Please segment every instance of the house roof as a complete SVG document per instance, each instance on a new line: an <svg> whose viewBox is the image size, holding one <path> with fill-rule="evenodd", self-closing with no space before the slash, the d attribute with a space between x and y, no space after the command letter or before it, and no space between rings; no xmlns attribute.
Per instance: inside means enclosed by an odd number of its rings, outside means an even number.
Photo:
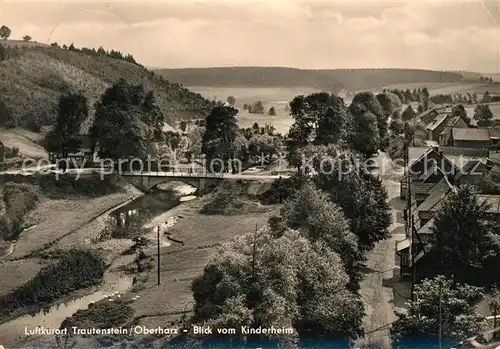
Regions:
<svg viewBox="0 0 500 349"><path fill-rule="evenodd" d="M500 129L496 128L491 128L489 129L490 133L490 138L500 138Z"/></svg>
<svg viewBox="0 0 500 349"><path fill-rule="evenodd" d="M478 162L482 163L486 163L487 159L487 157L482 157L480 158L461 155L455 156L446 155L446 158L453 164L456 168L462 172L466 171L468 169L473 169L473 168L477 163Z"/></svg>
<svg viewBox="0 0 500 349"><path fill-rule="evenodd" d="M426 126L426 129L431 131L435 130L438 126L442 125L448 119L449 115L445 114L439 114L433 121Z"/></svg>
<svg viewBox="0 0 500 349"><path fill-rule="evenodd" d="M410 147L408 148L409 156L409 163L412 164L418 160L428 152L432 150L432 148L430 147Z"/></svg>
<svg viewBox="0 0 500 349"><path fill-rule="evenodd" d="M436 211L439 206L438 204L445 198L452 188L446 179L443 178L437 183L428 192L429 195L422 204L418 206L418 211Z"/></svg>
<svg viewBox="0 0 500 349"><path fill-rule="evenodd" d="M434 223L434 218L432 218L421 227L420 228L417 232L419 234L425 234L423 235L431 234L433 233L431 229Z"/></svg>
<svg viewBox="0 0 500 349"><path fill-rule="evenodd" d="M421 118L426 116L432 113L438 113L438 112L435 108L431 108L431 109L425 111L417 115L417 118Z"/></svg>
<svg viewBox="0 0 500 349"><path fill-rule="evenodd" d="M461 120L461 116L456 116L452 118L449 118L446 124L446 126L440 134L441 135L446 135L450 133L455 126L456 128L457 123ZM467 125L466 127L462 127L464 128L468 128ZM459 126L458 128L460 128Z"/></svg>
<svg viewBox="0 0 500 349"><path fill-rule="evenodd" d="M487 169L486 164L486 158L484 161L481 159L472 159L468 161L467 161L464 166L462 166L461 170L456 177L457 179L464 175L468 174L473 175L473 171L477 173L474 174L479 174L476 172L484 173L480 171L486 169Z"/></svg>
<svg viewBox="0 0 500 349"><path fill-rule="evenodd" d="M454 141L455 140L481 141L489 141L490 137L489 130L485 128L472 128L474 129L468 128L453 128L452 133Z"/></svg>
<svg viewBox="0 0 500 349"><path fill-rule="evenodd" d="M478 201L483 204L487 203L489 206L486 212L489 213L499 214L500 212L500 195L477 195Z"/></svg>
<svg viewBox="0 0 500 349"><path fill-rule="evenodd" d="M467 148L457 147L439 147L439 150L443 152L443 155L447 156L459 156L461 155L470 157L475 158L482 158L487 157L490 155L488 149ZM471 130L469 129L461 129L464 130Z"/></svg>
<svg viewBox="0 0 500 349"><path fill-rule="evenodd" d="M399 252L408 248L411 246L411 242L410 239L407 238L401 241L396 242L396 250Z"/></svg>

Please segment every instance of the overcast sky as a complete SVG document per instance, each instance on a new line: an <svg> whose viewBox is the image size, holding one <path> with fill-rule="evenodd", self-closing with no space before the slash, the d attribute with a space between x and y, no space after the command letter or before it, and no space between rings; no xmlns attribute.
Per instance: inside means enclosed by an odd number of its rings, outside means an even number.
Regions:
<svg viewBox="0 0 500 349"><path fill-rule="evenodd" d="M281 0L271 1L208 1L200 2L170 1L79 1L36 1L3 0L1 22L12 29L12 40L28 34L40 42L74 43L78 46L96 47L100 45L133 54L140 63L149 66L169 68L220 66L282 66L302 68L413 68L444 70L464 70L499 73L499 0L471 1L367 1L359 2L350 0L304 1Z"/></svg>

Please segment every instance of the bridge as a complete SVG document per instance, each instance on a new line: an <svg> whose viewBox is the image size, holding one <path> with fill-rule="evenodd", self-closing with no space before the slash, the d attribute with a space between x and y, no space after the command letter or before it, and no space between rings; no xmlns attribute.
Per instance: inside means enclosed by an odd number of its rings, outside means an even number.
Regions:
<svg viewBox="0 0 500 349"><path fill-rule="evenodd" d="M151 171L147 172L133 171L129 171L119 174L126 178L132 185L145 192L150 190L160 184L173 181L182 182L197 188L200 195L204 194L217 186L225 179L257 181L273 181L281 178L283 179L291 177L287 175L267 175L251 174L235 173L237 174L227 173L191 172L157 172Z"/></svg>

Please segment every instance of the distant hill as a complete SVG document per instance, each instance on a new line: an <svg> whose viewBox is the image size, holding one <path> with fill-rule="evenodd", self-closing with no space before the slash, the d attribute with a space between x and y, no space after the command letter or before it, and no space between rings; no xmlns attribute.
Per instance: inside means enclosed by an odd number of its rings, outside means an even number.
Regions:
<svg viewBox="0 0 500 349"><path fill-rule="evenodd" d="M365 89L376 88L396 83L419 82L455 82L462 81L463 77L460 73L423 70L401 69L343 69L321 70L307 70L291 68L271 67L224 67L220 68L195 68L173 69L162 69L156 70L168 80L176 81L186 86L205 86L220 87L224 86L241 87L302 87L306 86L329 91L336 91L343 89L350 91L356 91Z"/></svg>
<svg viewBox="0 0 500 349"><path fill-rule="evenodd" d="M63 91L83 91L92 106L96 102L105 89L122 77L134 84L143 84L147 90L153 90L158 104L165 114L168 123L174 125L177 120L204 117L213 108L213 103L197 93L192 92L177 83L170 82L159 75L137 64L131 63L123 59L110 58L109 56L62 49L57 47L29 45L18 45L17 49L11 47L3 48L0 57L0 69L1 73L0 86L0 127L7 123L9 127L16 126L33 129L52 124L55 119L58 98Z"/></svg>

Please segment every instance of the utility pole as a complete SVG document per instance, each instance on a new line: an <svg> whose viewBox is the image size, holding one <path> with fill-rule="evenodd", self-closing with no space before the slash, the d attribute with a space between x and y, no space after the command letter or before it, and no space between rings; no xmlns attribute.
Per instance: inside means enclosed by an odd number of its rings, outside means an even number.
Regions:
<svg viewBox="0 0 500 349"><path fill-rule="evenodd" d="M442 284L440 280L439 291L439 324L438 322L439 330L439 349L442 349Z"/></svg>
<svg viewBox="0 0 500 349"><path fill-rule="evenodd" d="M157 284L159 285L161 284L160 269L160 225L158 225L157 230L157 254L158 252L157 259Z"/></svg>
<svg viewBox="0 0 500 349"><path fill-rule="evenodd" d="M412 213L411 180L410 171L409 144L408 140L405 140L406 146L406 165L407 187L407 211L408 215L407 220L407 226L410 231L406 231L410 239L410 247L411 269L412 276L411 287L411 300L415 301L414 293L416 274L415 262L414 255L415 257L414 244L414 222Z"/></svg>
<svg viewBox="0 0 500 349"><path fill-rule="evenodd" d="M412 271L411 292L411 297L412 301L415 301L414 297L415 295L416 273L415 256L416 254L415 247L415 241L416 235L415 237L414 218L412 214L411 219L411 262L412 268L411 273Z"/></svg>

